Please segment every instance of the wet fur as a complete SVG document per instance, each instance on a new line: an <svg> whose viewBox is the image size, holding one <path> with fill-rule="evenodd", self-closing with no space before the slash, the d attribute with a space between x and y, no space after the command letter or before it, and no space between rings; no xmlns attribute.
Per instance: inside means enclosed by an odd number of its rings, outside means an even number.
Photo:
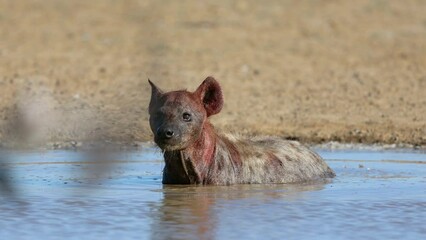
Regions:
<svg viewBox="0 0 426 240"><path fill-rule="evenodd" d="M204 151L193 147L178 151L165 152L164 156L166 163L163 174L163 184L211 184L220 185L239 184L280 183L293 183L311 181L327 178L332 178L336 174L327 165L319 155L297 142L284 140L276 137L259 137L249 138L242 136L217 134L212 128L213 139L215 140L214 147L214 151L210 159L206 162L196 157L203 155Z"/></svg>
<svg viewBox="0 0 426 240"><path fill-rule="evenodd" d="M219 84L212 77L208 77L195 92L179 91L164 93L150 81L153 90L149 108L150 114L150 124L155 136L156 143L164 150L165 165L163 173L163 184L213 184L217 185L238 184L273 183L291 183L302 182L334 177L335 173L327 165L319 155L297 142L284 140L277 137L249 137L227 134L219 134L209 122L208 117L219 112L223 104L223 98ZM179 133L179 136L166 142L156 135L156 131L165 126L169 127ZM180 108L190 108L197 120L192 124L184 123L179 120ZM159 111L163 111L159 116L155 113Z"/></svg>

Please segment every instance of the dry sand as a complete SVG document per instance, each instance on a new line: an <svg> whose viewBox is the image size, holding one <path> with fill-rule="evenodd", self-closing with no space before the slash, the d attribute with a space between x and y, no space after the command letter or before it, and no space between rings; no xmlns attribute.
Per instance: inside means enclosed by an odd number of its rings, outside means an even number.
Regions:
<svg viewBox="0 0 426 240"><path fill-rule="evenodd" d="M147 77L165 90L185 88L193 91L206 76L211 75L220 80L225 96L224 110L212 119L218 128L239 132L276 135L312 143L331 141L371 143L406 143L426 146L426 1L232 1L55 1L51 0L17 1L0 0L0 139L2 143L17 140L16 136L41 142L81 140L89 138L128 142L151 140L147 110L150 93Z"/></svg>

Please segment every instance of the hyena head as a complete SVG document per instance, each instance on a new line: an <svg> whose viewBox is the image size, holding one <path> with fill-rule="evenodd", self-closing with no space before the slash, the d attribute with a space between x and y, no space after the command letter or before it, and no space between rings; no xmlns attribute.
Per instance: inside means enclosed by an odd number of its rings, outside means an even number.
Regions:
<svg viewBox="0 0 426 240"><path fill-rule="evenodd" d="M212 77L207 77L197 89L195 92L189 92L185 90L164 92L158 88L155 84L149 81L152 89L151 99L149 104L150 124L151 129L154 135L154 141L162 150L166 151L181 150L186 148L196 141L200 137L203 127L206 123L209 116L219 113L223 105L223 98L220 86L216 80Z"/></svg>

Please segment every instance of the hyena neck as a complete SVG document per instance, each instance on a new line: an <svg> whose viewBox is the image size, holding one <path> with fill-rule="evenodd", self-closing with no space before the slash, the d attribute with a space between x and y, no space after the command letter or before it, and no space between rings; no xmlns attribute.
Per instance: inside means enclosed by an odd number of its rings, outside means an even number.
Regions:
<svg viewBox="0 0 426 240"><path fill-rule="evenodd" d="M186 184L197 184L204 183L209 171L210 166L214 160L216 144L218 137L212 125L208 122L206 122L202 130L199 138L195 142L185 149L177 151L166 151L164 155L166 164L163 175L163 183Z"/></svg>

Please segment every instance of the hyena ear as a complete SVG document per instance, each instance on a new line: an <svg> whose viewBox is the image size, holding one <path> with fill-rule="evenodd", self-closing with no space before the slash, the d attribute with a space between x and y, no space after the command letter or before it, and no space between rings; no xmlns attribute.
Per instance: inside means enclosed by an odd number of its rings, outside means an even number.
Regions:
<svg viewBox="0 0 426 240"><path fill-rule="evenodd" d="M159 88L158 88L149 78L148 81L151 86L151 97L149 105L149 114L152 114L156 104L163 94L163 91Z"/></svg>
<svg viewBox="0 0 426 240"><path fill-rule="evenodd" d="M207 117L216 114L220 112L223 106L223 97L221 88L218 82L212 77L207 77L197 89L194 93L201 99L205 109L207 113Z"/></svg>

